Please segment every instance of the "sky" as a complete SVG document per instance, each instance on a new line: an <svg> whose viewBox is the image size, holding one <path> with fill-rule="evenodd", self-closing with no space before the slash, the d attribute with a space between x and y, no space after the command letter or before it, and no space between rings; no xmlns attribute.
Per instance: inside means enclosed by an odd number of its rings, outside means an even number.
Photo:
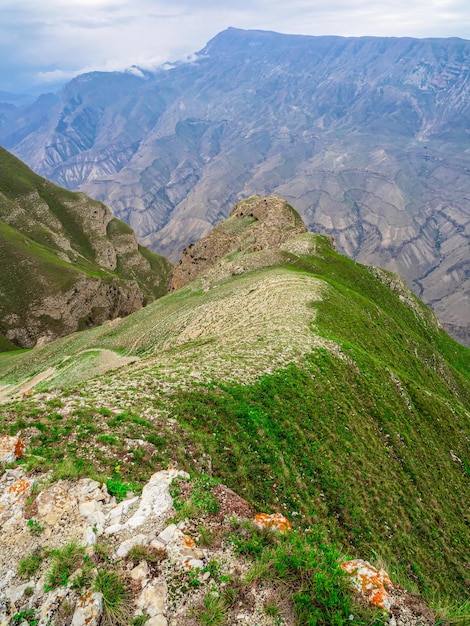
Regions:
<svg viewBox="0 0 470 626"><path fill-rule="evenodd" d="M0 91L34 94L56 90L61 84L83 72L101 70L110 71L123 70L134 65L147 69L155 68L167 62L184 60L203 47L215 35L230 26L246 29L258 29L305 35L452 37L470 38L470 2L466 0L234 0L227 2L221 0L22 0L0 0Z"/></svg>

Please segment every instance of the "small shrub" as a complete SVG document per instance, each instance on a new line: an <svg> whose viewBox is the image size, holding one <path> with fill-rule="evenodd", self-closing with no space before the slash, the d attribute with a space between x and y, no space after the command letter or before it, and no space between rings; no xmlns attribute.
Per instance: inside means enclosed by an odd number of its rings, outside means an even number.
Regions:
<svg viewBox="0 0 470 626"><path fill-rule="evenodd" d="M19 561L18 570L18 575L25 578L29 578L35 575L40 568L43 560L43 556L41 552L36 551L24 557L24 558Z"/></svg>
<svg viewBox="0 0 470 626"><path fill-rule="evenodd" d="M81 570L77 572L73 579L72 584L72 588L78 590L79 593L82 594L84 590L90 586L93 578L92 571L94 564L90 559L88 554L83 557L83 564Z"/></svg>
<svg viewBox="0 0 470 626"><path fill-rule="evenodd" d="M110 545L101 539L94 544L93 562L97 564L102 563L111 563L112 549Z"/></svg>
<svg viewBox="0 0 470 626"><path fill-rule="evenodd" d="M20 612L13 616L13 622L12 626L18 626L25 621L31 626L36 626L40 620L35 617L36 611L32 608Z"/></svg>
<svg viewBox="0 0 470 626"><path fill-rule="evenodd" d="M198 528L199 536L198 542L200 546L205 547L210 547L214 546L217 540L216 534L205 526L206 525L201 524Z"/></svg>
<svg viewBox="0 0 470 626"><path fill-rule="evenodd" d="M79 546L76 541L72 541L61 549L56 550L52 550L49 554L53 561L51 569L46 573L46 590L48 591L60 586L65 586L68 584L70 575L79 568L83 561L84 547Z"/></svg>
<svg viewBox="0 0 470 626"><path fill-rule="evenodd" d="M135 562L139 562L143 560L149 563L155 564L159 563L164 560L168 557L168 552L164 549L154 549L148 546L141 544L137 544L131 548L127 555L128 559Z"/></svg>
<svg viewBox="0 0 470 626"><path fill-rule="evenodd" d="M235 532L231 534L232 543L236 552L240 554L254 558L259 557L265 548L274 546L278 544L280 540L280 536L278 532L272 528L266 527L261 528L249 521L239 524L235 523Z"/></svg>
<svg viewBox="0 0 470 626"><path fill-rule="evenodd" d="M213 592L209 592L205 597L201 605L194 609L194 615L202 626L222 626L226 623L227 609L225 603L222 597Z"/></svg>
<svg viewBox="0 0 470 626"><path fill-rule="evenodd" d="M264 604L263 608L265 615L269 617L276 618L280 616L280 610L277 602L274 600L270 598Z"/></svg>
<svg viewBox="0 0 470 626"><path fill-rule="evenodd" d="M129 592L123 580L118 573L110 569L104 568L100 568L96 574L93 586L93 590L102 594L104 609L102 621L103 626L128 626L131 618L129 604Z"/></svg>
<svg viewBox="0 0 470 626"><path fill-rule="evenodd" d="M108 492L116 497L117 502L121 501L127 497L128 492L140 493L142 488L139 484L131 482L132 483L125 483L118 479L109 479L106 483Z"/></svg>
<svg viewBox="0 0 470 626"><path fill-rule="evenodd" d="M36 536L40 535L44 530L43 526L36 520L32 519L28 519L27 526L30 533Z"/></svg>
<svg viewBox="0 0 470 626"><path fill-rule="evenodd" d="M219 502L211 492L211 488L217 485L218 481L205 473L195 477L190 494L186 500L180 499L180 491L177 480L173 482L170 492L174 500L174 506L178 514L178 519L193 518L203 515L216 514L220 509Z"/></svg>

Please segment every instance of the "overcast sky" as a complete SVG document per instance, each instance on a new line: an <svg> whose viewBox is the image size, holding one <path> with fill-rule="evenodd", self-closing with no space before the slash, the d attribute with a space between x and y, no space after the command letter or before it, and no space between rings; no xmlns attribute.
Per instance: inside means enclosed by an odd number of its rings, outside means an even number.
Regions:
<svg viewBox="0 0 470 626"><path fill-rule="evenodd" d="M48 91L79 73L92 70L121 70L133 65L150 68L168 61L181 60L202 48L208 40L229 26L311 35L449 37L470 38L470 0L305 0L233 0L225 3L221 0L64 0L0 0L0 90L26 93Z"/></svg>

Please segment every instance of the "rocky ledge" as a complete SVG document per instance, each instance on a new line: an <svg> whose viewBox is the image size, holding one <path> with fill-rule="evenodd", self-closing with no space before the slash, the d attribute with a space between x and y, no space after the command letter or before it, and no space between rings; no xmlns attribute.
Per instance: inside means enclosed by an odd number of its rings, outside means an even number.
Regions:
<svg viewBox="0 0 470 626"><path fill-rule="evenodd" d="M106 485L91 479L50 481L50 475L27 475L21 466L5 469L0 480L0 626L19 625L97 626L110 623L155 626L193 626L202 623L198 617L210 599L234 593L230 585L239 587L230 608L230 624L267 626L274 623L265 609L275 592L274 583L268 580L259 583L248 574L253 564L234 548L234 536L252 526L280 533L293 533L290 521L280 514L255 513L250 505L230 489L211 480L206 483L207 491L201 491L201 483L189 481L189 475L174 468L156 472L144 487L141 494L125 493L122 498L112 495ZM363 600L381 608L389 626L429 626L435 623L432 613L419 598L393 583L387 573L364 561L356 560L340 563L353 587ZM0 437L0 461L5 462L20 458L24 448L20 437ZM196 498L214 502L216 506L194 516ZM277 624L287 626L294 623L292 613L286 608L279 612Z"/></svg>

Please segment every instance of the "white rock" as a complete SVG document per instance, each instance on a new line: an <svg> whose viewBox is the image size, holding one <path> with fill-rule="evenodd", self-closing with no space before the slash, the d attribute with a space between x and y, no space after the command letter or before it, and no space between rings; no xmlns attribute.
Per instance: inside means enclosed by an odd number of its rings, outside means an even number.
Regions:
<svg viewBox="0 0 470 626"><path fill-rule="evenodd" d="M146 626L166 626L169 624L168 623L166 619L163 615L158 615L156 616L151 618L146 622Z"/></svg>
<svg viewBox="0 0 470 626"><path fill-rule="evenodd" d="M71 626L98 626L100 620L103 607L103 598L102 594L97 592L93 593L91 591L85 593L78 599L75 611L72 619Z"/></svg>
<svg viewBox="0 0 470 626"><path fill-rule="evenodd" d="M121 543L116 553L118 557L125 557L134 546L145 543L146 536L142 534L139 534Z"/></svg>
<svg viewBox="0 0 470 626"><path fill-rule="evenodd" d="M143 590L136 602L136 607L146 613L151 617L163 614L165 610L167 593L166 583L150 582Z"/></svg>
<svg viewBox="0 0 470 626"><path fill-rule="evenodd" d="M149 567L146 561L142 561L139 565L132 569L130 575L132 579L141 582L147 578L149 574Z"/></svg>
<svg viewBox="0 0 470 626"><path fill-rule="evenodd" d="M34 587L34 581L30 582L21 585L8 587L5 591L5 595L11 602L16 603L19 599L23 597L25 589L29 587Z"/></svg>
<svg viewBox="0 0 470 626"><path fill-rule="evenodd" d="M136 528L144 524L150 517L159 518L163 516L167 511L171 509L173 502L169 492L169 487L173 479L179 476L189 478L189 475L185 472L172 469L173 470L165 470L155 473L150 479L148 483L144 486L138 510L134 514L124 525L128 528Z"/></svg>
<svg viewBox="0 0 470 626"><path fill-rule="evenodd" d="M157 540L165 544L169 543L173 538L175 534L177 527L175 524L172 524L168 526L158 535Z"/></svg>
<svg viewBox="0 0 470 626"><path fill-rule="evenodd" d="M96 513L99 509L99 503L95 500L88 500L90 501L81 502L79 505L79 512L81 516L86 517L90 517Z"/></svg>
<svg viewBox="0 0 470 626"><path fill-rule="evenodd" d="M47 593L45 600L40 607L38 626L49 626L54 615L63 601L68 595L70 591L69 588L61 587L53 591Z"/></svg>

